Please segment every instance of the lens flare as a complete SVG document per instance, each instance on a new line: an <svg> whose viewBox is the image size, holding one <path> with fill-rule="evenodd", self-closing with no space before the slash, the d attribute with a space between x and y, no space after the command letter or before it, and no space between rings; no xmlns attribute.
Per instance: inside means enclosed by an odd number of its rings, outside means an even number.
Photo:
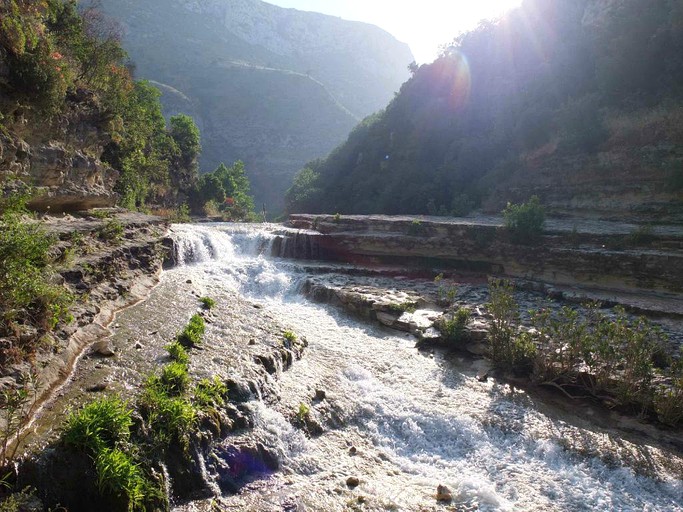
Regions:
<svg viewBox="0 0 683 512"><path fill-rule="evenodd" d="M466 106L469 100L472 86L472 78L469 63L466 56L459 51L454 51L449 57L455 60L454 74L450 100L453 107L460 108Z"/></svg>

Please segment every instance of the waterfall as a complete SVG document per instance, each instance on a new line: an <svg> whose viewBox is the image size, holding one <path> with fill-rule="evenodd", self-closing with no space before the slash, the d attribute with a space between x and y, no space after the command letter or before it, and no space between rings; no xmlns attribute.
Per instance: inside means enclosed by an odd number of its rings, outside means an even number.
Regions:
<svg viewBox="0 0 683 512"><path fill-rule="evenodd" d="M432 510L439 506L435 500L437 484L449 487L455 507L465 510L650 510L683 511L683 487L679 470L656 466L664 458L660 448L634 441L621 431L590 423L589 414L562 411L496 379L478 380L475 360L416 350L414 338L352 319L334 308L308 302L297 294L298 286L308 275L305 262L281 258L316 258L320 253L320 235L268 225L216 225L173 225L171 234L177 266L167 273L182 286L188 282L226 305L235 293L246 296L279 325L308 340L309 345L302 359L285 372L277 371L277 382L268 382L278 397L260 397L254 408L254 429L244 434L252 443L260 443L275 452L282 470L221 500L226 510L307 510L344 511L361 496L376 510ZM256 329L249 316L225 318L224 333L207 343L234 343L231 331ZM302 404L325 432L308 438L292 421ZM360 478L358 489L350 489L345 481L349 476ZM655 460L641 472L639 462ZM276 333L269 342L282 343ZM314 399L323 390L324 399Z"/></svg>
<svg viewBox="0 0 683 512"><path fill-rule="evenodd" d="M182 224L172 225L169 235L173 248L173 264L184 265L214 261L230 261L235 259L261 256L308 260L320 259L319 233L290 229L272 225L228 224L217 224L209 226Z"/></svg>

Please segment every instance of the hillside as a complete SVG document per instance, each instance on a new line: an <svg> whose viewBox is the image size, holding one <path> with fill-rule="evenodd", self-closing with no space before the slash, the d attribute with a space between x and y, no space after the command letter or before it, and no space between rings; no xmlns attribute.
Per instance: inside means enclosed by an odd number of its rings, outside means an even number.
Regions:
<svg viewBox="0 0 683 512"><path fill-rule="evenodd" d="M458 37L433 64L421 66L385 110L362 121L345 142L324 160L310 162L298 176L287 198L289 212L365 213L462 215L476 208L498 213L508 201L522 201L535 194L556 214L620 218L633 215L651 221L663 218L683 220L681 193L683 186L683 4L666 0L528 0L497 23L482 23L476 30Z"/></svg>
<svg viewBox="0 0 683 512"><path fill-rule="evenodd" d="M324 155L341 142L358 120L384 106L408 76L407 65L413 59L408 47L376 27L323 15L276 7L257 0L151 0L143 3L130 0L102 0L102 8L123 26L123 43L135 63L137 76L157 82L164 93L162 99L166 116L182 112L193 116L201 130L203 151L201 161L202 171L211 171L221 162L245 161L257 203L264 202L271 213L282 209L282 197L294 174L308 160Z"/></svg>

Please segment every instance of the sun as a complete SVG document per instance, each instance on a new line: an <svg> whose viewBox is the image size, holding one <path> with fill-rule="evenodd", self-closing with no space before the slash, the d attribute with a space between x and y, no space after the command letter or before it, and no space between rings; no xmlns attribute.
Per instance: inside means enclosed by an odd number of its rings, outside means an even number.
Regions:
<svg viewBox="0 0 683 512"><path fill-rule="evenodd" d="M474 2L466 0L453 0L449 1L431 0L424 0L416 4L420 5L419 12L406 6L401 13L403 19L394 21L387 20L387 24L395 25L394 29L387 29L399 39L407 42L411 48L418 63L425 63L434 60L438 54L441 46L450 42L461 33L474 29L482 19L497 19L508 11L521 5L522 0L478 0Z"/></svg>

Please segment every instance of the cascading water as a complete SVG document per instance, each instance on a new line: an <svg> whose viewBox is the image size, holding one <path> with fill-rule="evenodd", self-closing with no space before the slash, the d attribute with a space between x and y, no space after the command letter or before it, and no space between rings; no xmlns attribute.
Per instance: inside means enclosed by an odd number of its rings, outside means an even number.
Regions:
<svg viewBox="0 0 683 512"><path fill-rule="evenodd" d="M173 226L172 233L180 266L170 271L200 283L209 293L227 289L244 294L310 343L304 358L278 377L279 402L271 406L259 401L254 405L256 426L250 434L274 449L280 458L281 471L248 485L237 495L221 497L221 507L232 510L436 510L442 507L435 499L436 485L445 484L452 491L454 510L683 510L681 455L623 433L599 427L583 417L591 413L585 408L568 415L536 400L532 395L493 381L481 382L476 378L478 363L438 353L417 352L411 337L354 321L333 308L312 304L295 292L306 271L300 266L270 258L276 229L253 226L185 226ZM322 436L308 438L287 420L301 403L310 404L310 414L327 426ZM346 478L358 477L360 486L346 486ZM324 400L311 400L318 389L325 392ZM185 509L204 510L199 503Z"/></svg>

